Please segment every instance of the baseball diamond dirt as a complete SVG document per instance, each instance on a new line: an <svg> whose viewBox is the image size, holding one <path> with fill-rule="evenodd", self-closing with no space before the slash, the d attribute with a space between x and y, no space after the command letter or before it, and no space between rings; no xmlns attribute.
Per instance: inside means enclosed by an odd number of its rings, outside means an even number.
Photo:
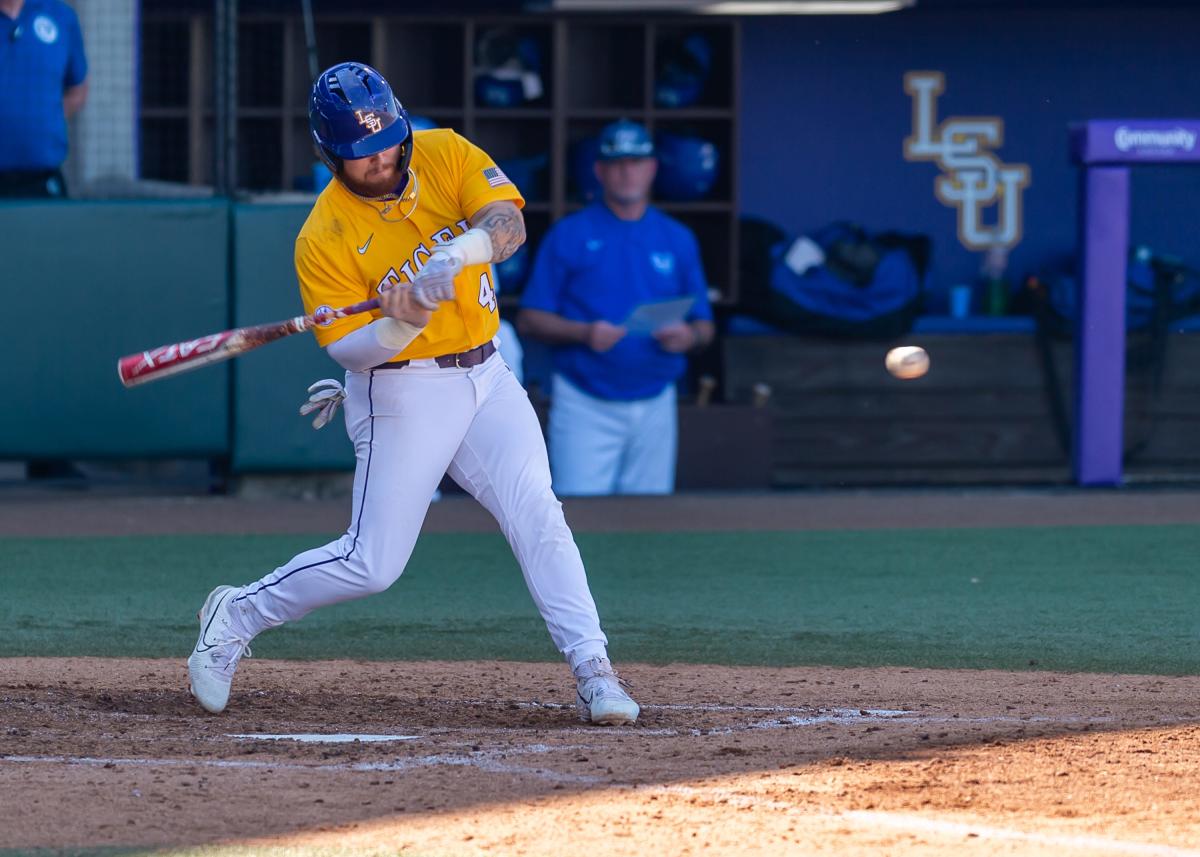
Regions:
<svg viewBox="0 0 1200 857"><path fill-rule="evenodd" d="M228 710L221 716L204 715L189 697L183 651L178 658L0 657L0 854L36 849L102 854L149 851L217 853L511 855L579 853L716 854L921 854L1200 855L1200 677L958 669L785 667L619 663L644 708L636 727L595 728L577 722L562 664L486 661L245 660ZM706 497L567 504L568 518L579 531L876 527L1200 523L1200 497L1186 492L988 492ZM343 504L246 503L231 499L67 498L45 495L0 501L0 535L329 531L345 516ZM473 531L489 523L467 500L434 505L428 530Z"/></svg>

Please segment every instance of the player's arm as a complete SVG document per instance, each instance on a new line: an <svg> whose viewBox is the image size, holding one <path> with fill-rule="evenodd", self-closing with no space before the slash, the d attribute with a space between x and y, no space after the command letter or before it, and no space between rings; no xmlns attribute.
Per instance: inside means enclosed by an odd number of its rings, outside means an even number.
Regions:
<svg viewBox="0 0 1200 857"><path fill-rule="evenodd" d="M397 285L380 293L379 300L383 317L353 331L328 345L327 352L337 362L349 371L364 371L389 361L416 339L430 320L432 313L417 300L417 290L406 285Z"/></svg>
<svg viewBox="0 0 1200 857"><path fill-rule="evenodd" d="M372 321L366 314L355 314L312 329L318 341L335 361L350 371L362 371L390 360L420 334L430 317L429 309L419 305L412 286L398 284L379 293L381 317ZM306 312L311 313L322 307L347 305L363 300L364 284L355 281L329 249L302 236L297 239L295 251L295 267Z"/></svg>
<svg viewBox="0 0 1200 857"><path fill-rule="evenodd" d="M526 230L522 212L512 200L500 200L484 206L468 220L472 228L480 229L487 234L491 243L492 251L490 262L495 263L503 262L512 256L526 240Z"/></svg>
<svg viewBox="0 0 1200 857"><path fill-rule="evenodd" d="M63 95L63 105L64 113L67 118L71 118L82 109L86 101L88 94L88 83L85 79L83 82L65 89Z"/></svg>
<svg viewBox="0 0 1200 857"><path fill-rule="evenodd" d="M684 294L690 293L696 298L689 320L659 328L653 335L663 350L673 353L685 353L706 348L715 337L715 326L712 320L712 313L707 294L707 281L705 277L698 244L693 234L688 231L683 240L679 255L679 265Z"/></svg>
<svg viewBox="0 0 1200 857"><path fill-rule="evenodd" d="M597 352L607 352L625 336L626 328L602 320L588 322L574 321L549 311L527 308L522 308L518 314L517 328L520 335L528 336L551 345L583 345Z"/></svg>
<svg viewBox="0 0 1200 857"><path fill-rule="evenodd" d="M454 280L465 267L503 261L511 256L525 240L525 228L522 214L514 201L500 200L483 206L469 218L470 228L460 236L437 246L430 258L414 279L414 285L419 288L418 300L428 309L436 309L436 301L449 301L454 299Z"/></svg>
<svg viewBox="0 0 1200 857"><path fill-rule="evenodd" d="M571 248L563 246L563 233L555 226L546 236L539 247L530 276L526 284L517 321L517 328L520 336L528 336L551 345L581 345L598 352L608 351L625 336L625 328L600 320L586 321L567 318L562 313L562 292L569 275L562 259L571 255Z"/></svg>
<svg viewBox="0 0 1200 857"><path fill-rule="evenodd" d="M500 200L483 206L469 218L470 228L461 235L436 247L429 261L418 276L418 281L423 282L442 277L442 267L446 268L455 277L464 267L501 262L511 257L525 241L526 233L522 212L512 200Z"/></svg>
<svg viewBox="0 0 1200 857"><path fill-rule="evenodd" d="M88 67L81 29L76 15L72 12L65 28L66 33L65 38L68 50L68 59L64 74L62 103L65 116L70 119L83 108L88 96L88 86L87 75Z"/></svg>

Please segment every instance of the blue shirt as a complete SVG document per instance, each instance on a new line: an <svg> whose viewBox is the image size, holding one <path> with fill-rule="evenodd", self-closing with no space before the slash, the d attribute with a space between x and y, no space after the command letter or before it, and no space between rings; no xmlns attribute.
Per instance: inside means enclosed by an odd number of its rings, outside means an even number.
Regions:
<svg viewBox="0 0 1200 857"><path fill-rule="evenodd" d="M27 0L15 20L0 12L0 171L56 169L65 161L67 150L67 128L63 108L63 90L78 85L86 79L87 65L79 23L75 12L60 0Z"/></svg>
<svg viewBox="0 0 1200 857"><path fill-rule="evenodd" d="M696 297L688 320L712 319L697 241L688 228L652 206L639 221L625 221L616 217L601 201L555 223L540 245L520 306L551 312L573 321L592 322L600 319L620 326L640 304L687 296ZM665 352L651 336L628 334L609 351L597 354L585 345L558 346L553 349L555 369L576 386L599 399L628 401L653 397L679 378L687 368L685 355Z"/></svg>

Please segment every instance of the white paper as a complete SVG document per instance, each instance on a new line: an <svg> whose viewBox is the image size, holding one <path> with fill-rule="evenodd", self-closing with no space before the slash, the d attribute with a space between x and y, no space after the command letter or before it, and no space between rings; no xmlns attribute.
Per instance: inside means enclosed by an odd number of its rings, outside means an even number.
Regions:
<svg viewBox="0 0 1200 857"><path fill-rule="evenodd" d="M683 297L657 302L642 304L635 308L623 325L630 334L650 335L662 327L685 320L695 301L695 297Z"/></svg>

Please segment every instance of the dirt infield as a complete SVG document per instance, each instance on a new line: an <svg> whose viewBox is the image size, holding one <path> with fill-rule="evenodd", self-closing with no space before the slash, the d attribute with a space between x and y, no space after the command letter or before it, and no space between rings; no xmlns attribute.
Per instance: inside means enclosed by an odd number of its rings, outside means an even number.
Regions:
<svg viewBox="0 0 1200 857"><path fill-rule="evenodd" d="M1200 678L917 670L621 665L645 711L637 727L604 730L576 721L569 675L561 664L437 662L243 661L228 713L208 717L191 702L182 660L0 658L0 848L172 847L224 844L297 846L320 854L535 855L632 853L673 855L890 854L1200 855ZM1150 490L1098 493L1067 491L864 492L568 501L567 517L578 531L792 529L1200 523L1200 494ZM344 527L349 503L46 494L0 496L0 536L126 535L163 533L333 533ZM448 498L431 508L426 531L494 531L496 525L472 500Z"/></svg>
<svg viewBox="0 0 1200 857"><path fill-rule="evenodd" d="M571 498L563 502L569 524L579 532L873 529L884 527L983 527L1200 523L1200 492L1169 489L1108 491L999 489L995 490L916 490L749 494L680 495L660 497ZM199 496L129 496L90 492L14 490L0 493L0 536L132 535L202 533L334 533L347 527L350 511L349 499L305 501ZM496 522L473 499L453 494L430 507L424 532L497 532Z"/></svg>
<svg viewBox="0 0 1200 857"><path fill-rule="evenodd" d="M206 716L188 698L183 660L11 659L0 663L0 802L5 808L0 847L153 846L264 842L378 853L547 855L568 853L727 854L1182 854L1200 846L1196 772L1200 767L1200 678L882 669L626 667L646 711L636 728L604 729L576 722L566 668L553 664L471 663L244 662L227 714ZM336 735L387 737L377 742L327 743ZM323 735L321 743L264 736Z"/></svg>

